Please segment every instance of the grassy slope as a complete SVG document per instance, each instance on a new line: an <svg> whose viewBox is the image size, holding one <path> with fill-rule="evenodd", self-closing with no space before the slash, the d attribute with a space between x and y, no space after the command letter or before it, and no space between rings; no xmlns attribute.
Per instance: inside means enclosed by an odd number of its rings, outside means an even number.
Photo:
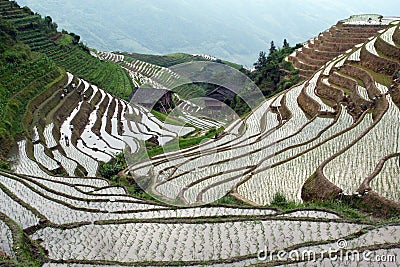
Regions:
<svg viewBox="0 0 400 267"><path fill-rule="evenodd" d="M114 63L110 62L104 62L94 57L89 54L89 49L79 42L79 38L75 39L76 35L57 32L57 25L53 23L50 17L42 18L38 15L33 13L28 7L21 8L15 3L5 0L0 0L0 17L11 23L17 30L17 38L22 42L26 44L34 51L44 54L55 62L59 66L74 74L95 84L116 96L127 99L131 93L133 84L127 72ZM15 13L19 13L19 19L14 18Z"/></svg>
<svg viewBox="0 0 400 267"><path fill-rule="evenodd" d="M5 157L13 143L15 137L23 135L27 132L27 127L24 123L26 115L30 113L27 109L30 102L36 97L48 89L50 84L62 75L61 71L51 60L40 54L31 52L29 47L16 40L16 32L12 25L0 19L0 42L1 40L0 53L0 138L1 156Z"/></svg>
<svg viewBox="0 0 400 267"><path fill-rule="evenodd" d="M165 67L170 67L174 65L190 62L197 61L204 61L204 58L184 53L176 53L164 55L151 55L147 54L129 53L124 53L128 58L135 59L143 61L160 66ZM239 70L244 66L224 60L218 61L218 62L222 63Z"/></svg>

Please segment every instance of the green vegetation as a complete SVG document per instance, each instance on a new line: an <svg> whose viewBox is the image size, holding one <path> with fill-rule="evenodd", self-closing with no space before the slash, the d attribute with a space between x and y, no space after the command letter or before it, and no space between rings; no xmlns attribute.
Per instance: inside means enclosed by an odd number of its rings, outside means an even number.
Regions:
<svg viewBox="0 0 400 267"><path fill-rule="evenodd" d="M0 266L22 266L31 267L42 266L45 260L45 254L43 250L36 242L31 240L19 225L12 220L4 214L0 212L0 220L6 223L11 230L14 243L13 248L16 258L14 259L2 258L0 254Z"/></svg>
<svg viewBox="0 0 400 267"><path fill-rule="evenodd" d="M127 168L127 165L124 157L124 153L118 153L110 162L104 163L105 162L100 162L98 173L101 177L108 179L110 179L117 175L121 171Z"/></svg>
<svg viewBox="0 0 400 267"><path fill-rule="evenodd" d="M235 96L232 100L228 99L225 100L225 104L226 104L232 108L236 113L237 114L242 117L243 116L249 113L251 110L249 106L247 104L241 97L237 96Z"/></svg>
<svg viewBox="0 0 400 267"><path fill-rule="evenodd" d="M287 56L291 54L294 50L300 46L299 44L291 48L285 38L282 48L277 48L272 40L271 42L268 55L267 57L265 52L261 50L257 61L254 65L256 71L248 74L257 85L265 96L270 96L289 88L298 83L301 79L297 70L293 67L291 63L284 60Z"/></svg>
<svg viewBox="0 0 400 267"><path fill-rule="evenodd" d="M171 141L163 146L159 146L153 142L146 141L145 144L146 148L141 146L139 151L134 154L134 158L132 160L136 162L159 155L166 152L170 152L194 146L199 144L204 141L208 139L214 138L219 133L223 132L224 128L222 127L217 129L214 127L207 131L207 132L200 136L193 137L193 135L200 133L199 129L194 130L194 131L176 139Z"/></svg>
<svg viewBox="0 0 400 267"><path fill-rule="evenodd" d="M124 53L125 56L127 56L127 61L139 60L147 62L156 65L164 67L170 67L174 65L180 64L193 61L198 61L205 60L199 57L195 57L189 54L181 53L177 53L165 55L150 55L146 54L130 53Z"/></svg>
<svg viewBox="0 0 400 267"><path fill-rule="evenodd" d="M0 169L8 171L11 171L11 168L9 163L5 161L0 161Z"/></svg>
<svg viewBox="0 0 400 267"><path fill-rule="evenodd" d="M159 201L153 197L141 188L131 176L123 175L125 176L114 176L110 181L111 185L116 186L122 187L126 188L126 189L130 195L141 199L148 200L152 201L157 202Z"/></svg>
<svg viewBox="0 0 400 267"><path fill-rule="evenodd" d="M27 7L21 8L16 2L0 0L1 18L13 25L16 39L25 44L33 51L42 53L52 60L59 66L72 73L100 87L116 96L128 100L129 96L132 92L133 84L127 72L114 62L105 62L90 55L90 51L84 44L80 42L80 36L73 33L63 32L57 32L57 24L53 22L50 16L43 18L39 15L34 13ZM16 11L20 14L18 18L13 18Z"/></svg>
<svg viewBox="0 0 400 267"><path fill-rule="evenodd" d="M210 91L206 89L206 84L204 83L191 83L189 84L184 84L174 88L172 90L180 96L181 98L186 99L191 99L200 97L204 97Z"/></svg>
<svg viewBox="0 0 400 267"><path fill-rule="evenodd" d="M242 65L228 61L224 60L217 59L216 63L217 62L219 62L227 65L238 70L242 70L244 69Z"/></svg>
<svg viewBox="0 0 400 267"><path fill-rule="evenodd" d="M392 77L379 73L375 72L370 69L365 67L360 64L355 64L355 66L356 66L367 71L368 72L372 75L375 81L379 83L388 87L392 84Z"/></svg>
<svg viewBox="0 0 400 267"><path fill-rule="evenodd" d="M345 199L341 200L320 201L312 202L307 202L299 204L292 201L287 201L287 200L283 193L277 193L274 197L273 201L271 202L271 206L278 208L284 211L288 211L301 208L325 209L337 212L338 213L347 218L360 220L367 219L367 215L361 212L359 208L354 202L349 201Z"/></svg>
<svg viewBox="0 0 400 267"><path fill-rule="evenodd" d="M25 115L30 101L45 91L51 86L52 82L62 75L61 71L53 62L43 55L36 53L32 53L28 46L23 44L17 40L17 30L8 22L0 18L0 101L0 137L1 155L5 157L9 151L13 143L15 137L26 133L26 129L27 125L23 125Z"/></svg>
<svg viewBox="0 0 400 267"><path fill-rule="evenodd" d="M217 130L214 126L204 134L204 135L196 137L191 137L187 135L179 138L177 141L172 141L168 143L163 146L151 146L151 149L147 151L148 157L152 157L161 154L165 152L169 152L174 151L178 148L180 149L184 149L190 147L200 144L202 141L213 138L219 133L223 131L225 129L222 127L218 129Z"/></svg>
<svg viewBox="0 0 400 267"><path fill-rule="evenodd" d="M58 42L58 44L65 46L71 44L72 44L73 40L73 37L71 35L67 34L63 34L61 39Z"/></svg>
<svg viewBox="0 0 400 267"><path fill-rule="evenodd" d="M104 178L108 180L112 186L118 186L126 188L128 190L129 194L135 197L148 200L156 201L155 199L141 188L131 176L125 175L119 175L120 172L127 168L127 164L125 158L124 153L118 153L110 162L106 163L101 162L99 168L98 172L99 176Z"/></svg>
<svg viewBox="0 0 400 267"><path fill-rule="evenodd" d="M152 108L151 112L157 119L163 122L174 125L181 126L191 126L190 124L186 123L178 118L171 116L169 116L169 114L157 111L153 109Z"/></svg>
<svg viewBox="0 0 400 267"><path fill-rule="evenodd" d="M196 61L204 61L205 59L201 57L197 56L193 56L189 54L183 53L176 53L164 55L154 55L134 53L123 53L127 57L127 61L139 60L147 62L156 65L164 67L170 67L179 64ZM217 59L215 62L225 64L233 68L240 70L244 67L243 66L235 63L230 62L225 60Z"/></svg>

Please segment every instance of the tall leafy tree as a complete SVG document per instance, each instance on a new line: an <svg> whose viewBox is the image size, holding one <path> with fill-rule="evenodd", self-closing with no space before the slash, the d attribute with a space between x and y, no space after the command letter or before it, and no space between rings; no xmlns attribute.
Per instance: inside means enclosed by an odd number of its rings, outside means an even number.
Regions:
<svg viewBox="0 0 400 267"><path fill-rule="evenodd" d="M269 54L270 55L272 55L275 51L276 53L276 49L277 50L275 45L274 42L275 41L271 41L270 45Z"/></svg>
<svg viewBox="0 0 400 267"><path fill-rule="evenodd" d="M286 39L284 39L283 44L283 48L285 48L289 47L289 44Z"/></svg>
<svg viewBox="0 0 400 267"><path fill-rule="evenodd" d="M264 51L260 51L259 56L257 62L256 62L253 64L256 70L259 71L264 67L266 66L267 62L266 53Z"/></svg>

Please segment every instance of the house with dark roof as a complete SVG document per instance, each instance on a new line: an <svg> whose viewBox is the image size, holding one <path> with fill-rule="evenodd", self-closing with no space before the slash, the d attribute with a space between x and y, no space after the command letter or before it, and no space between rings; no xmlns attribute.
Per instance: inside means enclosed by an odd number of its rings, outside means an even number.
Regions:
<svg viewBox="0 0 400 267"><path fill-rule="evenodd" d="M135 104L137 104L150 109L154 109L160 111L165 112L173 108L172 91L166 89L152 88L135 88L132 94L131 101Z"/></svg>
<svg viewBox="0 0 400 267"><path fill-rule="evenodd" d="M222 86L220 86L206 95L205 104L207 109L211 110L211 111L224 109L222 108L227 105L224 103L227 99L231 100L236 96L235 92L232 91Z"/></svg>

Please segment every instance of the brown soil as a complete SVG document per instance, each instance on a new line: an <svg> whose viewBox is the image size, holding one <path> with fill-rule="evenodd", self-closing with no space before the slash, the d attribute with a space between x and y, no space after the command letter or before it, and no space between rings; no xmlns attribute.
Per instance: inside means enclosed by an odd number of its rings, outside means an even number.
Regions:
<svg viewBox="0 0 400 267"><path fill-rule="evenodd" d="M123 134L122 116L122 106L121 102L118 102L118 129L118 134L121 135Z"/></svg>
<svg viewBox="0 0 400 267"><path fill-rule="evenodd" d="M107 120L105 129L107 130L105 131L111 135L112 128L112 124L111 121L113 114L114 116L115 109L117 106L117 100L115 99L114 98L110 104L107 115Z"/></svg>
<svg viewBox="0 0 400 267"><path fill-rule="evenodd" d="M374 216L387 219L393 217L400 217L400 203L387 199L381 196L373 191L369 191L368 193L361 197L359 206L363 211L373 213Z"/></svg>
<svg viewBox="0 0 400 267"><path fill-rule="evenodd" d="M326 178L324 176L321 171L317 170L317 172L307 179L302 188L301 193L301 197L304 201L308 201L312 202L317 201L326 201L335 199L339 198L340 194L342 193L342 189L341 189L332 183Z"/></svg>
<svg viewBox="0 0 400 267"><path fill-rule="evenodd" d="M391 95L393 100L396 105L400 108L400 85L399 85L392 91Z"/></svg>
<svg viewBox="0 0 400 267"><path fill-rule="evenodd" d="M97 111L97 119L95 123L92 128L92 131L96 134L100 136L100 131L102 120L102 118L110 101L109 97L107 95L102 102L101 104L100 102L99 108Z"/></svg>
<svg viewBox="0 0 400 267"><path fill-rule="evenodd" d="M391 45L383 40L382 38L377 38L375 45L376 49L383 55L395 61L399 62L400 60L400 48L395 46Z"/></svg>
<svg viewBox="0 0 400 267"><path fill-rule="evenodd" d="M299 106L307 116L309 119L314 117L314 116L318 115L320 109L320 105L306 93L305 89L308 85L308 83L307 82L301 91L301 92L298 98L297 97L297 102Z"/></svg>
<svg viewBox="0 0 400 267"><path fill-rule="evenodd" d="M357 25L347 25L340 22L333 26L329 30L325 31L318 36L318 39L312 42L314 43L308 42L308 48L302 46L302 51L296 51L296 57L289 56L288 60L293 63L294 66L300 70L300 75L304 77L310 77L313 73L315 71L324 64L335 57L354 47L354 45L365 42L370 37L375 35L378 30L386 28L384 25L365 25L361 26Z"/></svg>
<svg viewBox="0 0 400 267"><path fill-rule="evenodd" d="M393 61L389 59L374 55L367 51L365 47L364 46L361 50L360 56L361 62L360 60L361 65L375 72L380 73L386 75L393 75L396 70L400 68L400 64L397 62Z"/></svg>
<svg viewBox="0 0 400 267"><path fill-rule="evenodd" d="M93 109L92 107L88 102L84 101L81 106L80 110L79 111L71 122L71 123L74 127L74 132L77 133L72 136L81 136L85 128L89 121L89 116Z"/></svg>
<svg viewBox="0 0 400 267"><path fill-rule="evenodd" d="M380 94L380 90L376 87L374 78L373 77L370 73L365 70L354 65L349 65L347 64L343 66L342 67L340 71L345 74L349 76L357 78L362 81L365 87L366 88L370 99L373 99L375 96Z"/></svg>
<svg viewBox="0 0 400 267"><path fill-rule="evenodd" d="M291 118L292 116L292 115L289 109L287 108L286 103L286 96L283 96L283 97L280 104L282 105L279 107L278 108L279 113L281 114L282 120L287 120Z"/></svg>

